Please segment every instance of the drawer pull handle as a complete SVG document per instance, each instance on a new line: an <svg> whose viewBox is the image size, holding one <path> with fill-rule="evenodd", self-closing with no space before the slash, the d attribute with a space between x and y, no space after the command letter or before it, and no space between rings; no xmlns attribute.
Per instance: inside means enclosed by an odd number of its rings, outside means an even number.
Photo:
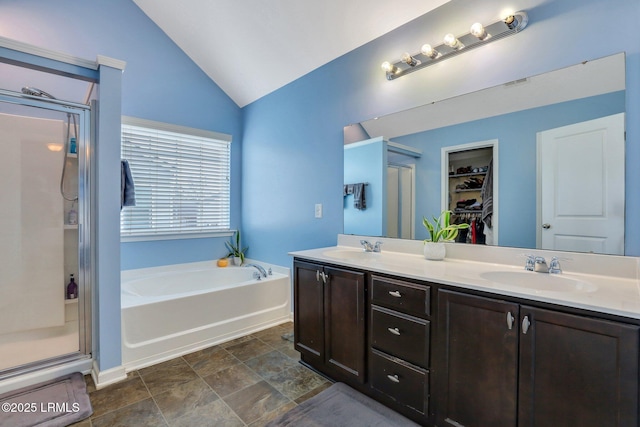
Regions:
<svg viewBox="0 0 640 427"><path fill-rule="evenodd" d="M390 291L388 292L391 296L399 298L402 296L400 292L398 291Z"/></svg>
<svg viewBox="0 0 640 427"><path fill-rule="evenodd" d="M398 328L397 327L395 328L388 328L388 331L393 334L399 336L400 334L400 332Z"/></svg>
<svg viewBox="0 0 640 427"><path fill-rule="evenodd" d="M391 381L397 383L401 382L400 381L399 378L397 374L393 374L395 375L387 375L387 378Z"/></svg>

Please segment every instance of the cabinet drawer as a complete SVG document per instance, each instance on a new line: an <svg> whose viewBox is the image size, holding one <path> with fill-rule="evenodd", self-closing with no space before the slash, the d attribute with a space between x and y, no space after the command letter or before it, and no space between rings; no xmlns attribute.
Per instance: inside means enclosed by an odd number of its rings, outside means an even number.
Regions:
<svg viewBox="0 0 640 427"><path fill-rule="evenodd" d="M400 311L422 317L430 315L430 287L417 285L412 283L372 275L371 280L371 299L372 303L396 309Z"/></svg>
<svg viewBox="0 0 640 427"><path fill-rule="evenodd" d="M371 353L370 364L370 383L372 388L389 396L401 404L412 408L422 414L426 414L428 406L427 398L428 394L428 372L412 368L408 366L404 365L373 350Z"/></svg>
<svg viewBox="0 0 640 427"><path fill-rule="evenodd" d="M380 307L372 306L371 313L371 346L392 355L424 368L429 367L429 346L430 322L425 320L406 316L400 313L385 309Z"/></svg>

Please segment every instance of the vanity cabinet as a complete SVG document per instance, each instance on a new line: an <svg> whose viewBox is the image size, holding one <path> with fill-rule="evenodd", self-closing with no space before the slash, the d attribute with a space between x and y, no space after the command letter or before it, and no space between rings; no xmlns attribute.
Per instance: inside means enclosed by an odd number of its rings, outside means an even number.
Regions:
<svg viewBox="0 0 640 427"><path fill-rule="evenodd" d="M369 282L370 295L369 338L369 384L373 394L381 395L392 402L394 408L399 410L415 419L425 419L428 415L430 358L431 300L431 287L425 284L420 284L371 274Z"/></svg>
<svg viewBox="0 0 640 427"><path fill-rule="evenodd" d="M295 259L294 265L294 348L301 353L301 361L334 379L351 384L363 384L365 380L365 273L318 263L307 262Z"/></svg>
<svg viewBox="0 0 640 427"><path fill-rule="evenodd" d="M549 310L511 302L440 289L438 293L437 346L434 367L437 373L435 381L436 421L438 426L593 426L638 426L638 326Z"/></svg>

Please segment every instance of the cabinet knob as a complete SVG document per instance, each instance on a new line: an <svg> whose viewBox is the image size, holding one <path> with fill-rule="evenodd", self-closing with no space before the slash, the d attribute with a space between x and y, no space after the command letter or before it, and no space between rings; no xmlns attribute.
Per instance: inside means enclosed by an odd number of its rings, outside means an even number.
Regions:
<svg viewBox="0 0 640 427"><path fill-rule="evenodd" d="M391 381L395 383L399 383L400 382L399 378L397 374L393 374L395 375L387 375L387 378Z"/></svg>
<svg viewBox="0 0 640 427"><path fill-rule="evenodd" d="M401 334L398 328L397 327L395 328L388 328L388 331L393 334L399 336Z"/></svg>
<svg viewBox="0 0 640 427"><path fill-rule="evenodd" d="M514 317L511 312L508 312L507 315L507 322L508 328L510 331L513 327L514 321L515 320Z"/></svg>
<svg viewBox="0 0 640 427"><path fill-rule="evenodd" d="M398 291L390 291L388 292L391 296L399 298L402 296L400 292Z"/></svg>
<svg viewBox="0 0 640 427"><path fill-rule="evenodd" d="M542 226L543 229L547 229L551 228L551 225L547 223L544 223Z"/></svg>
<svg viewBox="0 0 640 427"><path fill-rule="evenodd" d="M526 334L528 331L530 327L531 323L527 316L525 316L522 322L522 330L523 334Z"/></svg>

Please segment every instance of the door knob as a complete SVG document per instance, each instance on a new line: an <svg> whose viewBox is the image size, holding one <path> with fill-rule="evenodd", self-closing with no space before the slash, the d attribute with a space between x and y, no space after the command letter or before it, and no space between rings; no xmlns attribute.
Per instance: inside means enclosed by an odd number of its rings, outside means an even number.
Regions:
<svg viewBox="0 0 640 427"><path fill-rule="evenodd" d="M547 223L543 224L542 227L543 229L547 229L551 228L551 225Z"/></svg>

